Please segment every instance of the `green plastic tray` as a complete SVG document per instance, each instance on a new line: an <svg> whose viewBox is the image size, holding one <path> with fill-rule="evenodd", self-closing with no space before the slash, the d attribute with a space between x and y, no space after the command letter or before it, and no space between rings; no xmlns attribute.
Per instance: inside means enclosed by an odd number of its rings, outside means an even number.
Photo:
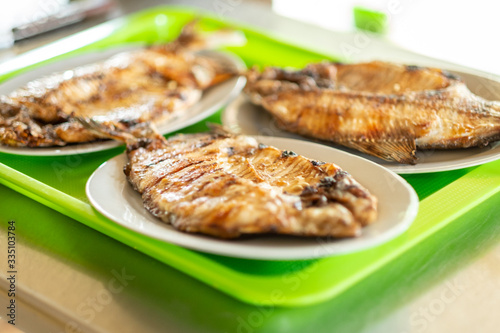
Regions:
<svg viewBox="0 0 500 333"><path fill-rule="evenodd" d="M123 146L106 151L74 156L50 157L34 157L18 156L0 153L0 183L154 258L198 279L242 301L258 305L295 306L317 303L336 296L395 260L403 258L410 251L420 251L424 256L429 250L424 244L424 240L431 240L442 229L490 198L500 191L500 161L492 162L478 167L446 172L412 175L406 175L405 179L415 188L421 201L418 217L408 231L394 240L372 249L352 254L313 260L293 261L269 261L238 259L202 253L186 249L141 235L124 228L99 214L90 206L85 195L85 184L89 176L100 164L123 151ZM17 57L13 60L0 65L1 81L28 69L60 58L98 49L135 42L162 42L173 38L184 24L196 16L202 17L200 23L204 29L209 30L228 25L236 26L245 33L248 40L246 46L228 49L241 57L248 66L255 65L303 66L309 62L335 58L334 56L315 53L274 39L254 29L222 21L191 9L166 7L158 7L106 23ZM207 130L204 121L183 130L183 132L195 132ZM220 111L207 120L213 122L220 122Z"/></svg>

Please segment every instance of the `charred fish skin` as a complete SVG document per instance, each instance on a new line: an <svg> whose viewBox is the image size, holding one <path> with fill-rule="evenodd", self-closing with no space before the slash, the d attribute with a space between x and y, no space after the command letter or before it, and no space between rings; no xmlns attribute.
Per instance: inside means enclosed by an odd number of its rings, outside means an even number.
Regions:
<svg viewBox="0 0 500 333"><path fill-rule="evenodd" d="M57 146L99 140L104 137L90 132L72 119L77 116L93 118L101 122L124 128L143 122L159 123L173 117L196 103L202 97L202 91L239 73L233 68L229 67L206 55L201 51L222 44L232 35L227 31L218 31L206 36L196 32L193 23L187 25L177 39L165 45L158 45L118 54L100 63L91 64L35 80L5 96L0 96L0 144L21 147L38 147Z"/></svg>
<svg viewBox="0 0 500 333"><path fill-rule="evenodd" d="M141 194L146 208L154 215L182 231L201 233L223 238L235 238L245 234L273 233L308 236L352 237L360 234L362 228L375 220L377 215L377 200L351 176L334 164L317 162L295 154L259 144L254 138L244 136L209 134L175 136L168 140L153 140L142 146L132 146L128 151L129 161L124 171L130 184Z"/></svg>
<svg viewBox="0 0 500 333"><path fill-rule="evenodd" d="M399 65L378 62L356 64L319 63L294 72L277 68L267 68L261 73L254 68L247 73L248 82L245 91L254 104L260 105L273 115L280 127L288 131L311 137L334 142L386 160L415 165L417 161L415 153L417 149L450 149L483 146L500 139L500 103L482 99L468 90L464 82L455 76L439 69Z"/></svg>
<svg viewBox="0 0 500 333"><path fill-rule="evenodd" d="M236 238L242 235L270 233L301 236L350 237L359 236L363 228L377 219L377 198L361 185L350 175L335 164L312 160L290 151L285 151L259 143L252 137L231 133L221 126L212 126L212 133L177 135L167 140L156 132L153 127L145 124L134 133L114 129L90 119L77 117L78 121L88 130L126 143L128 161L123 170L129 183L141 195L145 207L150 213L181 231L206 234L222 238Z"/></svg>

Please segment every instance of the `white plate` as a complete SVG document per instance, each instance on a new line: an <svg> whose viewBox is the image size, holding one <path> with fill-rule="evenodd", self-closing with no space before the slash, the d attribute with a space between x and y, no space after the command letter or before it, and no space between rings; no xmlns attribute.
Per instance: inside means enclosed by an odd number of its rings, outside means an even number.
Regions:
<svg viewBox="0 0 500 333"><path fill-rule="evenodd" d="M242 77L235 77L219 84L205 91L200 101L190 108L179 114L176 118L168 120L164 123L157 125L159 132L165 134L172 132L196 123L206 118L214 113L237 96L245 85L246 79ZM73 69L80 66L105 60L118 53L138 48L128 46L89 53L61 60L29 71L0 84L0 95L7 95L13 91L31 81L53 73ZM0 145L0 151L18 155L47 156L80 154L104 150L118 146L123 143L110 140L56 147L37 148L13 147ZM225 61L228 65L238 69L245 69L243 61L232 54L216 51L207 51L203 54Z"/></svg>
<svg viewBox="0 0 500 333"><path fill-rule="evenodd" d="M390 240L405 231L416 217L419 203L417 195L411 186L398 175L374 163L358 157L326 146L303 141L271 137L259 137L260 142L295 152L314 159L335 163L350 173L379 199L379 217L373 224L363 229L363 234L359 238L340 239L336 240L320 238L303 238L277 235L255 236L234 240L223 240L203 235L186 233L178 231L171 226L162 222L144 209L140 194L134 191L127 181L122 171L127 158L124 153L106 162L95 171L88 181L86 187L87 196L95 209L110 219L127 228L146 235L191 249L233 257L273 260L294 260L342 254L365 249Z"/></svg>
<svg viewBox="0 0 500 333"><path fill-rule="evenodd" d="M362 157L377 163L397 173L403 174L435 172L453 170L483 164L500 158L500 141L483 148L476 148L449 150L417 150L418 164L414 165L407 165L385 161L376 157L365 154L355 150L344 147L325 141L311 139L289 132L283 130L277 127L273 118L270 114L261 107L252 104L248 98L243 95L241 95L226 107L222 116L222 123L234 131L240 133L250 135L259 135L274 136L298 139L324 144Z"/></svg>

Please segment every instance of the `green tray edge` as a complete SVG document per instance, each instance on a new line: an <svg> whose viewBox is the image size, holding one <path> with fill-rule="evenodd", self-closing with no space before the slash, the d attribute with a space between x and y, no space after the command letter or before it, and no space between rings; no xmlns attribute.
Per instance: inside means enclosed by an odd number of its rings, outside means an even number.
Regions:
<svg viewBox="0 0 500 333"><path fill-rule="evenodd" d="M329 276L328 287L317 290L303 287L293 291L287 290L283 294L284 284L283 276L262 277L244 274L221 265L200 253L162 242L130 231L109 220L94 210L91 206L0 163L1 183L20 193L150 256L245 302L258 305L295 306L314 304L334 297L414 247L420 242L446 226L471 209L500 191L500 175L497 171L500 167L500 160L479 167L425 199L421 203L418 215L413 225L404 235L374 249L342 256L324 258L313 264L317 266L308 277L307 284L318 285L327 285L323 281L325 276L321 266L347 266L342 262L351 261L350 267L364 256L370 255L373 259L369 265L362 265L345 275ZM281 296L275 297L277 290Z"/></svg>

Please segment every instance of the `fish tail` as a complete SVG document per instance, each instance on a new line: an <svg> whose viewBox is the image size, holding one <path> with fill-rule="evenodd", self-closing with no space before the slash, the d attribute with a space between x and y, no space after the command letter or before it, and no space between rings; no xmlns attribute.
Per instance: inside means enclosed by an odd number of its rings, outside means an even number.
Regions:
<svg viewBox="0 0 500 333"><path fill-rule="evenodd" d="M246 42L246 38L242 32L228 28L224 28L214 31L205 33L199 31L198 26L199 19L195 19L184 26L176 40L166 45L167 48L180 49L189 49L190 51L194 51L214 49L225 46L243 46Z"/></svg>
<svg viewBox="0 0 500 333"><path fill-rule="evenodd" d="M204 49L213 49L230 46L235 47L245 45L246 41L245 35L240 31L234 30L228 28L224 28L207 34L203 34L199 37L203 39Z"/></svg>
<svg viewBox="0 0 500 333"><path fill-rule="evenodd" d="M214 71L214 75L207 88L215 85L225 81L230 78L236 76L244 75L246 70L244 67L237 66L233 63L224 58L218 57L214 57L213 54L201 51L196 54L197 58L202 60L206 66Z"/></svg>

